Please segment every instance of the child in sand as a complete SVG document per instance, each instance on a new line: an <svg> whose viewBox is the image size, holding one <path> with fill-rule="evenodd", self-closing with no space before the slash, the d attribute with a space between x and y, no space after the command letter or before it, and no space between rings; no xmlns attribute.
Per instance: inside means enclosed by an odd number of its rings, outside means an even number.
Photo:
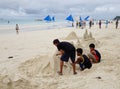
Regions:
<svg viewBox="0 0 120 89"><path fill-rule="evenodd" d="M90 54L88 54L89 59L93 62L91 63L97 63L101 61L101 55L98 50L95 49L95 45L93 43L89 45L90 50Z"/></svg>
<svg viewBox="0 0 120 89"><path fill-rule="evenodd" d="M75 64L79 64L81 69L81 71L82 71L87 68L90 69L92 66L92 64L88 57L84 54L82 54L83 52L84 51L80 48L79 48L75 51L77 51L77 55L78 57L76 62L75 63Z"/></svg>

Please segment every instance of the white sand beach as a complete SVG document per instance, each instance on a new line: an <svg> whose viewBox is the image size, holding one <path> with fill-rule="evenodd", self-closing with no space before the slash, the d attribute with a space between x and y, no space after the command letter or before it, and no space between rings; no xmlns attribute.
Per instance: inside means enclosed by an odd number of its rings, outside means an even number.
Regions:
<svg viewBox="0 0 120 89"><path fill-rule="evenodd" d="M114 24L106 28L103 25L102 29L99 29L98 26L93 27L89 30L87 26L87 33L85 29L67 28L61 29L41 30L37 31L40 29L40 26L24 26L25 28L23 29L36 29L38 30L36 31L25 31L27 32L20 30L20 34L16 34L16 32L3 34L0 34L0 89L120 89L120 54L119 56L120 50L120 28L116 29L115 28ZM77 75L73 75L72 72L72 68L70 64L66 63L63 69L63 75L61 76L56 73L59 69L59 60L60 56L55 56L55 54L57 49L52 43L54 39L56 39L57 38L61 41L68 41L72 43L77 47L81 47L84 49L84 53L88 53L89 49L88 45L91 43L95 43L97 49L101 52L102 56L102 60L101 62L97 64L93 64L92 68L88 70L88 69L81 71L79 70L79 66L76 66L77 71ZM4 29L3 28L8 30L10 26L2 26L4 27L0 27L0 30ZM16 29L12 27L9 29L13 29L15 30ZM86 34L90 34L91 35L86 35Z"/></svg>

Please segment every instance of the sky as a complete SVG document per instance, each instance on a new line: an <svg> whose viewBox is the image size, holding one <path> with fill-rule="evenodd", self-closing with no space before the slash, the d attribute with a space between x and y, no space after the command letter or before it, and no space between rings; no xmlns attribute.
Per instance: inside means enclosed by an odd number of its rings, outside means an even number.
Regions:
<svg viewBox="0 0 120 89"><path fill-rule="evenodd" d="M8 17L29 17L41 18L48 15L55 16L58 18L63 18L69 15L70 14L72 14L74 18L75 17L80 16L84 18L85 17L89 15L91 18L102 19L112 19L116 16L120 16L120 0L0 0L0 16L1 18Z"/></svg>

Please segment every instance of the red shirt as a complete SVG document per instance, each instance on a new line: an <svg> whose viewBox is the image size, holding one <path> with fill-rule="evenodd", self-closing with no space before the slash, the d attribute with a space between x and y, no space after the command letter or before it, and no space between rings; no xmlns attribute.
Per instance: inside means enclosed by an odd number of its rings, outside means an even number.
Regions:
<svg viewBox="0 0 120 89"><path fill-rule="evenodd" d="M92 50L91 51L91 52L94 56L97 61L99 60L99 58L96 53L94 49Z"/></svg>

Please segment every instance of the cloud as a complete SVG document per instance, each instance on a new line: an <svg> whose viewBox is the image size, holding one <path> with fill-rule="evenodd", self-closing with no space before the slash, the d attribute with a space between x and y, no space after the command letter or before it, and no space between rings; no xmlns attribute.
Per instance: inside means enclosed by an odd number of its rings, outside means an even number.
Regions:
<svg viewBox="0 0 120 89"><path fill-rule="evenodd" d="M18 10L8 9L10 8L6 9L0 9L0 13L1 11L0 15L3 16L26 16L28 14L26 14L24 9L20 7L19 6Z"/></svg>
<svg viewBox="0 0 120 89"><path fill-rule="evenodd" d="M4 1L0 2L0 16L44 16L50 14L58 16L65 16L69 14L73 14L75 16L81 15L83 16L90 15L94 17L98 17L100 16L108 17L106 13L108 13L112 16L120 15L120 9L119 11L120 5L120 1L118 0L93 0L95 1L87 0L81 0L83 1L77 0L63 0L65 1L57 0L26 0L2 0Z"/></svg>
<svg viewBox="0 0 120 89"><path fill-rule="evenodd" d="M107 4L109 5L99 6L95 8L95 12L119 12L120 10L119 11L120 5L118 4L114 4L116 5L111 4Z"/></svg>

